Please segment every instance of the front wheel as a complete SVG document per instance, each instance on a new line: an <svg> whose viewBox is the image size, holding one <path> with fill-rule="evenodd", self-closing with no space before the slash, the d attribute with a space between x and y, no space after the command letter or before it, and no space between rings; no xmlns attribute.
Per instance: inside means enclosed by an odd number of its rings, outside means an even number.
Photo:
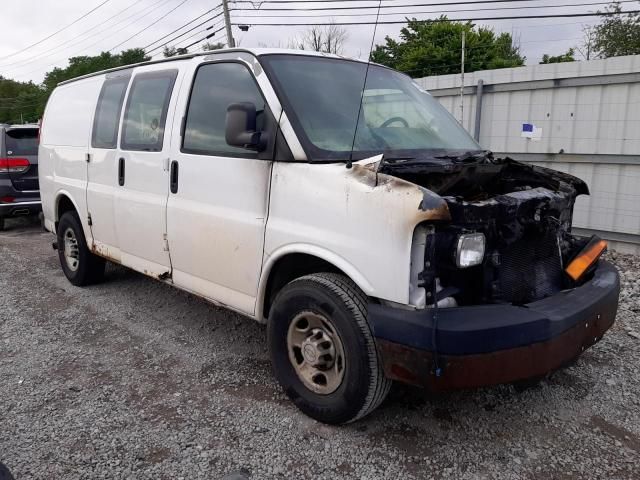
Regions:
<svg viewBox="0 0 640 480"><path fill-rule="evenodd" d="M68 211L63 214L58 224L57 233L57 239L59 259L64 273L68 280L74 285L79 286L83 286L99 282L103 278L105 267L105 263L104 259L93 254L88 248L82 227L78 215L74 212Z"/></svg>
<svg viewBox="0 0 640 480"><path fill-rule="evenodd" d="M366 319L367 312L366 298L356 285L342 275L331 273L320 273L301 277L286 285L278 295L273 305L268 328L268 339L274 372L285 392L301 411L319 421L331 424L342 424L360 419L375 409L385 398L392 383L384 375L373 336Z"/></svg>

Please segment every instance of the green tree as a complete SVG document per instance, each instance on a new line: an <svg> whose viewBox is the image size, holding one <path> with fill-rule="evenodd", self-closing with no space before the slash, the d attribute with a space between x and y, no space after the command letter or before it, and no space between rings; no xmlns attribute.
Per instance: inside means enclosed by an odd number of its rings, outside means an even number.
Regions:
<svg viewBox="0 0 640 480"><path fill-rule="evenodd" d="M179 47L173 47L165 46L163 52L164 57L167 58L172 57L178 55L184 55L189 53L188 49L187 48Z"/></svg>
<svg viewBox="0 0 640 480"><path fill-rule="evenodd" d="M141 48L127 50L115 55L108 52L103 52L95 56L85 56L71 57L68 61L69 65L64 68L57 67L46 74L43 84L47 91L52 91L58 83L80 76L103 70L142 62L150 60L150 59Z"/></svg>
<svg viewBox="0 0 640 480"><path fill-rule="evenodd" d="M40 115L40 106L45 96L45 92L41 87L30 82L20 82L4 78L0 76L0 123L8 123L33 122L37 121Z"/></svg>
<svg viewBox="0 0 640 480"><path fill-rule="evenodd" d="M470 71L514 67L523 65L526 59L520 54L520 50L509 33L496 34L493 30L487 27L478 27L471 22L456 22L447 20L446 15L435 20L419 21L415 19L408 19L408 25L401 30L399 42L387 36L384 45L377 45L371 55L371 60L406 73L414 77L448 74L460 72L461 62L462 35L465 31L465 70Z"/></svg>
<svg viewBox="0 0 640 480"><path fill-rule="evenodd" d="M575 56L575 50L571 47L567 52L561 55L555 56L551 56L547 54L544 54L540 63L541 64L561 63L568 62L575 62L574 54Z"/></svg>
<svg viewBox="0 0 640 480"><path fill-rule="evenodd" d="M46 73L42 85L36 85L31 82L20 82L0 77L0 122L11 123L17 123L22 119L26 122L35 122L41 117L49 95L59 83L76 77L107 69L148 61L150 57L146 55L143 49L137 48L126 50L114 55L109 52L104 52L95 56L83 56L73 57L68 60L68 65L64 68L57 67Z"/></svg>
<svg viewBox="0 0 640 480"><path fill-rule="evenodd" d="M46 100L55 87L61 82L74 78L107 69L119 67L151 60L140 47L126 50L114 55L109 52L103 52L95 56L85 56L71 57L68 61L68 66L64 68L57 67L46 74L43 83L43 87L45 91L45 98L40 107L40 115L44 110Z"/></svg>
<svg viewBox="0 0 640 480"><path fill-rule="evenodd" d="M617 2L613 2L605 8L605 12L611 15L603 15L601 22L597 25L593 26L588 32L589 36L585 38L585 43L589 41L588 50L593 52L597 57L604 58L627 55L635 55L640 54L640 13L633 13L623 14L621 5Z"/></svg>

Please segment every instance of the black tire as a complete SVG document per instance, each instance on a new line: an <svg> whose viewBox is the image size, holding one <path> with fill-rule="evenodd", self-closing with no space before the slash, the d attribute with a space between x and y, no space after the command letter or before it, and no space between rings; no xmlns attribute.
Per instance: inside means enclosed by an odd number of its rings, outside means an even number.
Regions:
<svg viewBox="0 0 640 480"><path fill-rule="evenodd" d="M369 414L382 402L389 392L391 381L384 376L375 341L367 321L367 298L356 285L343 275L331 273L319 273L305 276L291 282L279 292L272 307L268 328L268 341L274 374L288 396L302 412L321 422L331 424L341 424L355 421ZM291 322L302 312L313 312L330 319L344 347L344 375L340 384L333 393L319 394L307 387L299 377L289 356L287 336Z"/></svg>
<svg viewBox="0 0 640 480"><path fill-rule="evenodd" d="M0 231L4 231L5 227L5 219L4 217L0 217Z"/></svg>
<svg viewBox="0 0 640 480"><path fill-rule="evenodd" d="M79 286L84 286L100 282L103 279L105 267L105 259L93 254L88 248L81 223L76 212L72 211L68 211L63 214L58 224L57 231L57 239L59 260L63 271L68 280L74 285ZM77 265L75 270L69 266L65 257L65 233L70 229L73 233L77 242Z"/></svg>
<svg viewBox="0 0 640 480"><path fill-rule="evenodd" d="M0 480L14 480L14 477L9 470L4 464L0 463Z"/></svg>

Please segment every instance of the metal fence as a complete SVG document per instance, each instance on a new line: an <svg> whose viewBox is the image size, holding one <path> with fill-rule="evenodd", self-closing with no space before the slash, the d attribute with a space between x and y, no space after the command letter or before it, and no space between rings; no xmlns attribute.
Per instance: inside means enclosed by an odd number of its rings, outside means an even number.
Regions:
<svg viewBox="0 0 640 480"><path fill-rule="evenodd" d="M574 230L584 234L596 233L609 240L614 249L640 254L640 55L597 60L474 72L466 74L463 92L463 109L461 109L460 75L448 75L416 79L418 83L435 97L458 119L462 118L463 126L477 138L481 145L497 154L568 172L586 180L592 195L579 197L575 207Z"/></svg>

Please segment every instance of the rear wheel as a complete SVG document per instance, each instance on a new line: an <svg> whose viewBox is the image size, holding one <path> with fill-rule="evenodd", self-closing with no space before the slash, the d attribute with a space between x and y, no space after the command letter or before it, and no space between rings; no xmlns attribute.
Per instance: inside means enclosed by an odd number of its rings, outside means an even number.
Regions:
<svg viewBox="0 0 640 480"><path fill-rule="evenodd" d="M104 274L105 262L102 258L92 254L88 248L82 227L79 218L75 212L68 211L62 215L57 227L58 249L59 259L63 270L68 280L74 285L79 286L83 286L98 282L102 280Z"/></svg>
<svg viewBox="0 0 640 480"><path fill-rule="evenodd" d="M4 217L0 217L0 231L3 231L5 227L5 219Z"/></svg>
<svg viewBox="0 0 640 480"><path fill-rule="evenodd" d="M270 352L275 375L290 399L306 414L324 423L335 424L347 423L363 417L375 409L385 398L392 382L384 376L375 343L366 318L366 297L350 280L341 275L330 273L306 275L293 281L283 288L276 298L271 312L268 333Z"/></svg>

